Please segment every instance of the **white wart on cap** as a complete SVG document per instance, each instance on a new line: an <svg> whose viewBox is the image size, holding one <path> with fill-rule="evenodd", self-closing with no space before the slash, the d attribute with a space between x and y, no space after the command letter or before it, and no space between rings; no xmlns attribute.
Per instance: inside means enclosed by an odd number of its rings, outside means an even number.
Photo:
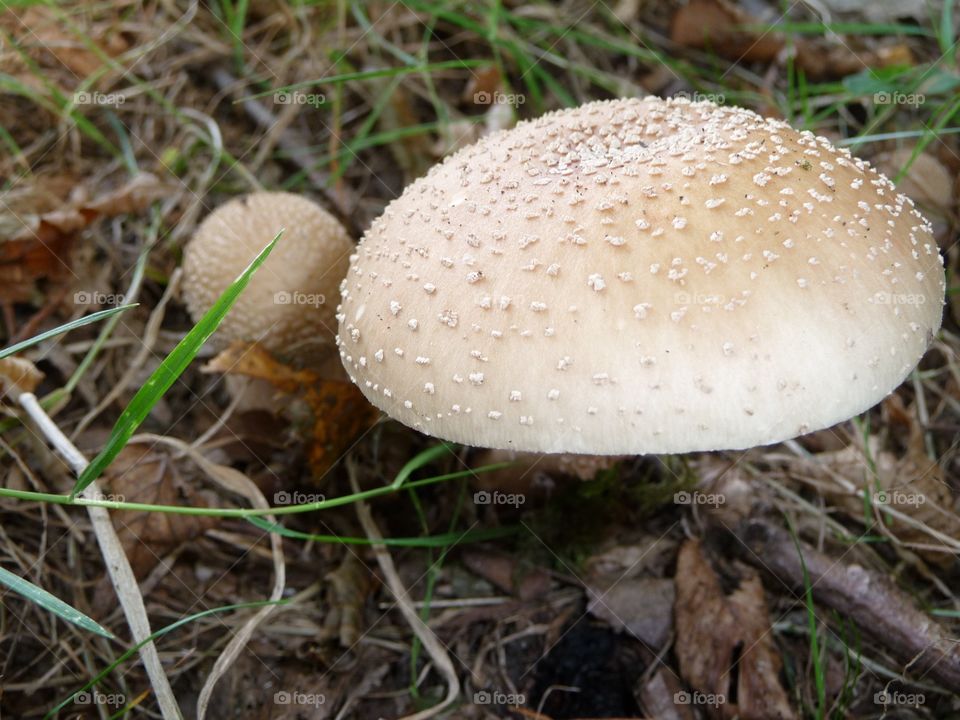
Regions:
<svg viewBox="0 0 960 720"><path fill-rule="evenodd" d="M928 224L888 179L827 140L740 108L648 98L599 102L551 114L484 139L446 159L389 205L363 238L341 288L339 343L342 362L366 396L393 418L430 435L473 445L544 452L660 453L743 448L772 443L837 423L871 407L898 385L918 362L940 323L945 286L942 261Z"/></svg>
<svg viewBox="0 0 960 720"><path fill-rule="evenodd" d="M219 207L202 222L185 250L183 293L191 316L196 322L282 228L284 234L267 259L254 275L219 327L214 339L221 347L235 340L257 341L274 354L308 365L320 362L333 346L335 331L335 311L338 286L346 272L353 244L346 230L330 213L306 198L283 192L257 192L231 201Z"/></svg>

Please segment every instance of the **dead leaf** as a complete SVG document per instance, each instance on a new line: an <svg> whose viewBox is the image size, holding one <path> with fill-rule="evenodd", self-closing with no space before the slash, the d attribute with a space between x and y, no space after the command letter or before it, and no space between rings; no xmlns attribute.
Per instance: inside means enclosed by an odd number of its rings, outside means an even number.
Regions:
<svg viewBox="0 0 960 720"><path fill-rule="evenodd" d="M265 380L292 400L286 406L303 405L308 417L296 419L307 435L308 459L315 479L321 478L342 456L357 438L379 420L380 412L370 404L354 384L338 380L330 380L311 370L298 370L283 364L257 345L236 341L215 357L203 368L204 372L216 372L239 375Z"/></svg>
<svg viewBox="0 0 960 720"><path fill-rule="evenodd" d="M24 194L16 198L16 202L5 203L6 207L0 214L0 302L23 302L31 299L36 281L42 278L57 280L71 276L69 262L70 253L77 233L99 218L141 212L153 201L166 195L169 189L155 176L149 173L141 173L120 187L90 200L74 188L69 198L61 197L59 202L53 206L50 198L44 195Z"/></svg>
<svg viewBox="0 0 960 720"><path fill-rule="evenodd" d="M131 502L172 505L206 505L205 500L183 481L174 463L160 450L150 446L133 444L124 448L105 472L101 484L104 499ZM118 535L137 578L142 579L150 572L164 555L180 544L198 537L208 528L213 526L215 519L199 516L131 511L124 510L111 513Z"/></svg>
<svg viewBox="0 0 960 720"><path fill-rule="evenodd" d="M488 581L503 591L516 596L523 600L529 600L541 597L549 591L551 584L549 573L540 568L526 566L515 558L504 554L480 550L468 550L463 553L462 562L470 571Z"/></svg>
<svg viewBox="0 0 960 720"><path fill-rule="evenodd" d="M329 620L336 623L340 645L345 648L353 648L364 629L363 618L363 610L367 596L373 588L373 579L369 570L352 552L347 552L337 569L328 573L324 578L330 583L329 602L334 614Z"/></svg>
<svg viewBox="0 0 960 720"><path fill-rule="evenodd" d="M682 676L695 692L690 695L711 717L750 720L788 719L796 717L779 679L781 660L773 643L768 610L761 581L754 573L743 576L737 589L729 596L724 594L718 577L706 557L699 540L691 539L682 546L677 559L675 616L677 638L674 646Z"/></svg>
<svg viewBox="0 0 960 720"><path fill-rule="evenodd" d="M623 579L617 576L607 576L587 582L588 612L594 616L605 621L617 632L627 632L642 641L651 651L656 652L666 644L673 622L673 605L676 598L673 579L648 577Z"/></svg>
<svg viewBox="0 0 960 720"><path fill-rule="evenodd" d="M673 671L665 667L661 667L652 677L643 684L639 691L639 699L645 712L658 720L695 720L693 706L688 704L680 704L676 702L677 694L683 692L683 688Z"/></svg>
<svg viewBox="0 0 960 720"><path fill-rule="evenodd" d="M694 0L679 8L673 18L671 30L671 39L680 46L708 50L728 59L749 62L771 62L784 46L782 37L775 33L757 33L742 29L744 25L758 24L758 20L747 14L731 3L724 0Z"/></svg>
<svg viewBox="0 0 960 720"><path fill-rule="evenodd" d="M735 62L773 63L786 47L783 35L772 28L780 20L775 16L755 18L728 0L694 0L679 8L674 16L671 28L671 39L679 45L711 52ZM861 46L856 35L849 35L840 40L833 37L796 39L793 44L796 65L812 78L843 77L860 71L865 67L883 67L903 62L910 52L904 53L904 46L879 50Z"/></svg>
<svg viewBox="0 0 960 720"><path fill-rule="evenodd" d="M461 98L465 103L483 106L491 104L489 99L501 89L502 81L498 68L494 66L476 69L470 76L464 87Z"/></svg>
<svg viewBox="0 0 960 720"><path fill-rule="evenodd" d="M646 534L630 542L626 542L608 547L589 558L585 563L587 577L615 576L625 578L639 577L644 574L662 578L668 566L672 564L677 551L677 542L670 537Z"/></svg>
<svg viewBox="0 0 960 720"><path fill-rule="evenodd" d="M21 13L12 13L1 23L13 36L21 39L31 58L43 68L64 67L73 78L87 78L102 67L104 62L92 48L88 47L79 34L74 34L65 28L59 12L54 8L34 4ZM104 54L114 57L129 49L129 43L112 23L92 23L84 29L87 41L95 45Z"/></svg>
<svg viewBox="0 0 960 720"><path fill-rule="evenodd" d="M45 375L35 367L31 361L19 357L13 356L0 359L0 389L12 398L24 392L34 392Z"/></svg>

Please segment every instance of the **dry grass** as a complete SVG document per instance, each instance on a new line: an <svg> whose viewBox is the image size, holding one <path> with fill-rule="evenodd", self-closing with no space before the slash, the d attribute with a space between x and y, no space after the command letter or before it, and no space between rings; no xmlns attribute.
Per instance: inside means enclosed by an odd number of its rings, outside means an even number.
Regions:
<svg viewBox="0 0 960 720"><path fill-rule="evenodd" d="M771 58L723 58L725 47L683 48L670 38L677 3L594 3L324 2L290 6L269 0L202 4L169 0L0 6L0 233L8 251L0 260L0 292L6 344L96 309L76 300L78 292L110 304L136 286L140 301L101 343L89 327L26 353L47 376L40 388L57 423L90 458L99 450L124 404L192 325L171 286L184 244L200 219L225 199L259 188L286 188L319 199L358 237L391 199L445 154L489 131L554 108L613 95L702 93L780 116L849 144L867 158L918 148L952 180L960 173L955 32L936 16L917 22L924 35L871 24L838 34L783 32ZM960 333L949 303L942 332L918 371L890 398L859 420L785 444L744 453L625 461L585 482L558 468L530 467L412 490L372 502L373 518L351 506L290 518L285 525L311 534L411 537L510 525L517 535L483 545L391 548L388 559L362 544L285 539L286 599L258 628L214 691L209 717L277 718L429 716L454 684L461 690L446 718L652 716L650 689L680 672L670 643L652 648L585 615L585 587L597 582L596 566L638 553L642 577L673 581L677 550L687 536L702 537L727 587L759 563L739 542L738 526L748 517L786 528L842 565L857 563L889 579L953 637L960 636L959 497ZM378 424L325 477L310 477L301 429L255 414L231 413L221 378L201 373L196 361L158 405L142 430L173 440L139 439L105 481L106 491L144 502L221 506L241 502L183 448L198 438L207 461L241 472L271 501L277 492L341 495L387 482L430 441L393 424ZM121 640L96 639L9 593L0 608L0 714L37 718L113 662L131 643L83 509L3 498L0 502L0 562L111 628ZM874 695L886 689L924 699L904 717L946 717L959 710L955 688L917 671L848 614L764 575L770 622L792 708L803 717L881 717ZM115 523L129 550L155 631L199 611L268 598L276 582L269 534L241 519L158 519L115 512ZM192 717L204 682L227 645L257 608L201 616L158 640L159 652L185 716ZM8 404L1 441L5 488L66 493L73 476ZM903 176L933 218L951 281L957 260L957 193L918 163ZM133 716L158 715L143 668L131 660L113 669L97 687L118 702L73 707L83 717L105 717L125 706ZM527 501L519 511L474 507L469 497L480 486L524 493ZM673 493L694 488L726 497L722 509L676 505ZM477 451L464 449L429 466L435 475L484 463ZM879 104L874 94L889 86L926 94L918 106ZM483 689L524 700L518 710L469 702ZM923 505L871 503L877 490L924 494ZM477 92L522 97L514 106L477 104ZM814 11L795 4L789 17L798 23L819 21ZM845 68L839 75L813 65L820 55ZM284 104L274 93L291 86L302 101ZM410 615L416 612L435 635L427 635ZM304 702L277 705L276 692ZM136 193L127 184L152 175ZM133 270L145 256L142 283Z"/></svg>

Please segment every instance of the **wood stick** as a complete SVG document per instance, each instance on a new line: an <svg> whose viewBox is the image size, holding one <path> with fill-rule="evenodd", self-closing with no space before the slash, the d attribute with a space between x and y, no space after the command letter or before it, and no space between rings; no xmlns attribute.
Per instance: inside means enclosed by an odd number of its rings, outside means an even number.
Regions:
<svg viewBox="0 0 960 720"><path fill-rule="evenodd" d="M960 640L949 637L943 626L916 607L912 599L885 576L856 564L848 564L820 552L805 543L799 542L815 601L851 618L857 626L880 642L903 666L903 672L919 680L927 679L934 680L950 691L960 692ZM789 586L802 593L804 589L804 572L794 539L784 530L761 520L749 519L740 524L735 534L749 551L741 553L744 560L771 573Z"/></svg>

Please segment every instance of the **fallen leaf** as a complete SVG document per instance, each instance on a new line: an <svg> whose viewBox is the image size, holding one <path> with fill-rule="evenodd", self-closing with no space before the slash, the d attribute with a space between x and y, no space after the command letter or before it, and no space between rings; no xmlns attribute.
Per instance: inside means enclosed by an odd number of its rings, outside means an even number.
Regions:
<svg viewBox="0 0 960 720"><path fill-rule="evenodd" d="M14 398L21 393L34 391L45 375L40 371L27 359L12 356L0 359L0 387L4 393Z"/></svg>
<svg viewBox="0 0 960 720"><path fill-rule="evenodd" d="M32 4L21 13L11 13L0 24L23 44L31 58L43 68L64 67L74 79L88 77L100 69L104 62L93 48L86 46L85 39L106 55L114 57L129 49L129 44L113 22L90 23L84 30L85 38L70 32L65 28L61 15L55 8Z"/></svg>
<svg viewBox="0 0 960 720"><path fill-rule="evenodd" d="M169 189L155 176L149 173L141 173L120 187L91 199L84 198L84 193L75 190L52 208L50 198L42 195L28 194L19 196L16 203L5 203L5 210L0 212L0 301L22 302L31 300L36 281L42 278L57 280L71 276L69 261L71 249L77 233L99 218L141 212L153 201L166 195Z"/></svg>
<svg viewBox="0 0 960 720"><path fill-rule="evenodd" d="M671 40L679 46L708 50L729 59L750 62L771 62L784 46L782 37L775 33L758 33L743 29L744 25L756 25L758 20L747 14L731 3L724 0L693 0L678 9L673 18L671 29Z"/></svg>
<svg viewBox="0 0 960 720"><path fill-rule="evenodd" d="M367 596L373 588L373 578L369 570L352 551L344 554L343 560L337 569L326 574L325 578L330 584L329 603L334 615L327 620L336 624L340 645L345 648L353 648L363 630L363 612Z"/></svg>
<svg viewBox="0 0 960 720"><path fill-rule="evenodd" d="M754 573L742 576L738 587L729 595L724 594L717 574L710 565L699 540L690 538L679 550L676 572L676 639L674 647L681 673L694 692L689 694L712 718L758 720L787 719L796 717L779 679L781 660L773 643L769 614L761 582Z"/></svg>
<svg viewBox="0 0 960 720"><path fill-rule="evenodd" d="M197 493L182 479L175 465L162 450L148 445L132 444L124 448L103 475L100 488L106 500L171 505L206 505L204 498ZM111 514L118 535L137 578L142 579L153 569L163 556L180 544L198 537L216 521L212 518L198 516L121 510Z"/></svg>
<svg viewBox="0 0 960 720"><path fill-rule="evenodd" d="M671 27L671 39L680 46L708 51L735 62L750 62L771 63L787 48L783 34L776 31L774 26L781 20L775 16L760 18L751 15L728 0L694 0L676 10ZM856 35L849 35L839 39L834 36L799 38L793 41L796 66L812 78L841 77L859 72L865 67L883 67L899 63L910 58L909 51L904 52L904 46L879 50L863 47Z"/></svg>
<svg viewBox="0 0 960 720"><path fill-rule="evenodd" d="M475 105L487 105L491 102L485 98L492 98L493 94L501 90L502 80L498 68L494 66L482 67L472 72L464 87L461 98L465 103Z"/></svg>
<svg viewBox="0 0 960 720"><path fill-rule="evenodd" d="M368 402L356 386L352 382L326 379L316 371L289 367L280 362L259 346L239 341L232 344L204 366L203 371L246 376L266 381L288 397L289 402L277 402L289 408L301 405L306 408L307 417L294 419L307 435L308 449L307 456L315 479L321 478L342 456L360 435L375 424L381 413Z"/></svg>
<svg viewBox="0 0 960 720"><path fill-rule="evenodd" d="M639 699L645 712L658 720L695 720L692 704L680 704L675 701L684 689L673 671L663 666L654 675L644 682L639 691Z"/></svg>
<svg viewBox="0 0 960 720"><path fill-rule="evenodd" d="M541 568L526 566L515 558L505 554L478 550L468 550L463 553L462 562L470 571L488 581L503 591L518 597L522 600L529 600L544 596L550 590L551 582L549 574Z"/></svg>
<svg viewBox="0 0 960 720"><path fill-rule="evenodd" d="M653 652L660 651L669 637L673 622L673 605L676 598L673 579L651 577L622 579L616 575L587 581L588 612L594 616L605 621L617 632L627 632L640 640Z"/></svg>

